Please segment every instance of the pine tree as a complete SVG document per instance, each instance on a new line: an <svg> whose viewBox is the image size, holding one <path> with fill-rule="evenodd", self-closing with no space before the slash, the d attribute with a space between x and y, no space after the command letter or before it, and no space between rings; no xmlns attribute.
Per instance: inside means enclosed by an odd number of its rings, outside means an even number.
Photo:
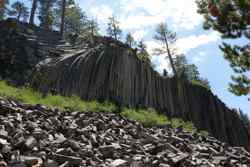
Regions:
<svg viewBox="0 0 250 167"><path fill-rule="evenodd" d="M87 27L87 32L89 32L90 36L93 37L97 35L98 35L99 28L98 25L97 21L93 19L89 19L91 20L88 20Z"/></svg>
<svg viewBox="0 0 250 167"><path fill-rule="evenodd" d="M240 108L239 110L239 116L240 118L245 124L250 125L250 120L247 114L243 113L243 112Z"/></svg>
<svg viewBox="0 0 250 167"><path fill-rule="evenodd" d="M15 2L11 5L11 9L8 11L8 15L13 16L15 16L16 17L19 22L21 18L22 19L23 19L25 22L29 15L28 9L25 5L25 4L18 1L17 1Z"/></svg>
<svg viewBox="0 0 250 167"><path fill-rule="evenodd" d="M137 53L138 51L137 55L139 58L140 59L144 62L148 64L152 65L151 62L149 53L147 51L147 47L143 40L140 40L137 47Z"/></svg>
<svg viewBox="0 0 250 167"><path fill-rule="evenodd" d="M53 10L54 2L55 4L56 0L39 0L40 7L39 10L39 17L38 17L40 21L40 26L47 30L52 28L53 20L54 22Z"/></svg>
<svg viewBox="0 0 250 167"><path fill-rule="evenodd" d="M199 8L198 12L203 15L205 19L204 26L205 29L209 29L211 28L221 33L223 38L230 39L234 39L245 38L249 44L238 46L240 45L231 45L227 43L223 43L220 48L224 54L224 59L228 60L235 73L232 77L232 83L230 83L230 91L239 96L244 95L250 95L250 78L249 74L250 70L250 17L250 0L196 0Z"/></svg>
<svg viewBox="0 0 250 167"><path fill-rule="evenodd" d="M74 34L84 34L87 28L88 19L85 12L83 12L79 6L73 1L75 0L68 0L66 1L65 14L63 14L63 10L64 0L58 0L56 4L56 8L54 10L54 15L55 17L54 22L54 26L61 30L62 32L62 27L65 35L66 36L73 33ZM64 16L64 18L61 17ZM63 18L64 20L64 21L62 20Z"/></svg>
<svg viewBox="0 0 250 167"><path fill-rule="evenodd" d="M126 37L126 44L128 44L131 49L135 44L135 41L131 33L128 33Z"/></svg>
<svg viewBox="0 0 250 167"><path fill-rule="evenodd" d="M156 30L156 35L155 33L154 39L158 41L161 45L161 48L157 48L155 49L155 53L159 55L163 54L167 54L167 56L169 60L174 76L177 76L177 72L175 67L174 65L174 61L173 57L175 56L174 48L173 47L171 48L170 46L174 45L177 39L176 37L176 33L173 32L169 30L166 23L163 23L159 24Z"/></svg>
<svg viewBox="0 0 250 167"><path fill-rule="evenodd" d="M118 40L120 39L122 35L122 31L119 26L119 21L116 20L114 16L110 17L109 19L107 31L107 34L111 37L117 40Z"/></svg>
<svg viewBox="0 0 250 167"><path fill-rule="evenodd" d="M4 19L4 17L6 13L7 5L9 4L9 0L0 0L0 20Z"/></svg>
<svg viewBox="0 0 250 167"><path fill-rule="evenodd" d="M210 89L210 85L208 80L204 78L201 77L199 71L198 72L198 67L194 64L188 64L188 62L185 56L186 55L180 54L182 55L178 55L174 60L174 65L175 65L178 77L184 80L188 81L192 83L193 82L198 83L204 87L207 87L205 88Z"/></svg>
<svg viewBox="0 0 250 167"><path fill-rule="evenodd" d="M32 25L34 24L34 20L37 7L38 1L39 0L32 0L32 6L30 14L30 17L29 24L33 24Z"/></svg>

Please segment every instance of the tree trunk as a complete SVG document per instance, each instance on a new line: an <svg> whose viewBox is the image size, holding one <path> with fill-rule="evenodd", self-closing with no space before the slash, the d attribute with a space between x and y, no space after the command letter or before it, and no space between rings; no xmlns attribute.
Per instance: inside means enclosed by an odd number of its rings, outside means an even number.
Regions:
<svg viewBox="0 0 250 167"><path fill-rule="evenodd" d="M21 17L22 12L21 8L18 12L17 19L19 22Z"/></svg>
<svg viewBox="0 0 250 167"><path fill-rule="evenodd" d="M61 22L60 33L62 37L64 36L64 32L65 18L65 12L66 4L66 0L62 0L62 9Z"/></svg>
<svg viewBox="0 0 250 167"><path fill-rule="evenodd" d="M49 9L50 11L50 4L51 6L50 0L47 0L46 6L45 9L45 14L46 12L45 17L45 25L44 26L46 30L49 30L50 28L49 21L49 16L50 18L49 14L50 15L49 11L50 13Z"/></svg>
<svg viewBox="0 0 250 167"><path fill-rule="evenodd" d="M31 12L30 17L29 24L33 24L32 25L34 24L34 19L37 6L37 0L33 0Z"/></svg>
<svg viewBox="0 0 250 167"><path fill-rule="evenodd" d="M166 35L164 35L164 38L165 42L168 55L170 62L174 75L175 76L177 76L177 72L175 68L173 59L169 48L168 41L166 37Z"/></svg>

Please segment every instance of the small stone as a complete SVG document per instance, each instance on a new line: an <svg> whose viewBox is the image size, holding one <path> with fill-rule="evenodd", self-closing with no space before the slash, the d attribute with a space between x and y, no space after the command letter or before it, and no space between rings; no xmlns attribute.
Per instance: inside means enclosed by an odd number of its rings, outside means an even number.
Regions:
<svg viewBox="0 0 250 167"><path fill-rule="evenodd" d="M58 167L59 165L56 161L49 159L44 163L44 166L47 167Z"/></svg>
<svg viewBox="0 0 250 167"><path fill-rule="evenodd" d="M41 158L36 157L22 156L20 158L21 162L22 161L28 166L34 166L40 164L41 165L43 161L42 160Z"/></svg>
<svg viewBox="0 0 250 167"><path fill-rule="evenodd" d="M68 145L75 151L79 151L81 148L78 142L77 142L73 140L69 140L68 142L67 140Z"/></svg>
<svg viewBox="0 0 250 167"><path fill-rule="evenodd" d="M71 164L70 165L80 166L80 165L82 161L82 159L77 157L72 156L68 156L54 153L53 154L52 156L54 160L60 163L65 163L63 162L67 161Z"/></svg>
<svg viewBox="0 0 250 167"><path fill-rule="evenodd" d="M124 160L120 159L117 159L113 161L110 166L113 167L127 167L128 166L128 162Z"/></svg>
<svg viewBox="0 0 250 167"><path fill-rule="evenodd" d="M4 161L0 161L0 167L8 167L7 163Z"/></svg>
<svg viewBox="0 0 250 167"><path fill-rule="evenodd" d="M5 145L9 144L6 139L4 139L0 138L0 145L4 146Z"/></svg>
<svg viewBox="0 0 250 167"><path fill-rule="evenodd" d="M37 140L33 137L32 136L28 138L25 143L26 148L32 150L37 144Z"/></svg>
<svg viewBox="0 0 250 167"><path fill-rule="evenodd" d="M6 139L8 138L8 132L2 129L0 131L0 137Z"/></svg>
<svg viewBox="0 0 250 167"><path fill-rule="evenodd" d="M160 167L170 167L170 165L164 163L160 163L159 166Z"/></svg>
<svg viewBox="0 0 250 167"><path fill-rule="evenodd" d="M70 163L67 161L65 162L58 167L70 167Z"/></svg>
<svg viewBox="0 0 250 167"><path fill-rule="evenodd" d="M175 164L180 162L189 157L189 156L190 155L186 154L183 153L175 157L171 158L172 163Z"/></svg>

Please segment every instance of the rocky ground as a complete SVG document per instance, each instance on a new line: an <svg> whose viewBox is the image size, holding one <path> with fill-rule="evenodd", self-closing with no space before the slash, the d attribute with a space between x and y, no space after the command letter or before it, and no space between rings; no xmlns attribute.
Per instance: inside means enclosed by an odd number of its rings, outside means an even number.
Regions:
<svg viewBox="0 0 250 167"><path fill-rule="evenodd" d="M205 137L198 134L190 134L183 131L181 127L174 129L168 126L145 128L133 121L125 119L117 115L109 113L79 112L61 112L56 109L52 109L39 105L34 106L0 98L0 167L10 166L13 167L25 167L27 166L38 167L42 166L47 167L91 167L125 167L129 166L134 167L166 167L185 166L189 167L196 166L209 166L213 167L222 166L231 166L246 167L250 166L250 154L243 148L235 147L231 147L226 144L219 141L212 137Z"/></svg>

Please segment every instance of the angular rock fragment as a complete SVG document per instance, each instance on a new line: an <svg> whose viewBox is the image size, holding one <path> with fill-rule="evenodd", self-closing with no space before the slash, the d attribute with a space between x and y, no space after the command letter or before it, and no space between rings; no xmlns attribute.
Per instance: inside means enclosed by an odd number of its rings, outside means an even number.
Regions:
<svg viewBox="0 0 250 167"><path fill-rule="evenodd" d="M113 161L110 166L113 167L127 167L128 166L128 162L124 160L120 159L117 159Z"/></svg>

